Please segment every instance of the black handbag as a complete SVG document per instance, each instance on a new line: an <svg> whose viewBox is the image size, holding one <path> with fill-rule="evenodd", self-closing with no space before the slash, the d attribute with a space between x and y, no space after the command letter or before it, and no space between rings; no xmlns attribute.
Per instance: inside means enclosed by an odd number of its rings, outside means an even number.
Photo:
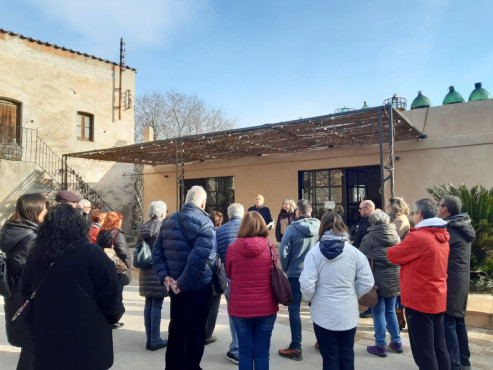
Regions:
<svg viewBox="0 0 493 370"><path fill-rule="evenodd" d="M291 286L288 279L282 270L280 270L275 261L272 244L269 241L269 245L273 267L270 275L271 281L271 287L273 296L275 301L280 304L287 306L291 305L293 302L293 296Z"/></svg>
<svg viewBox="0 0 493 370"><path fill-rule="evenodd" d="M152 249L150 245L146 240L142 240L136 247L134 250L133 266L140 269L144 269L149 268L153 266L152 257Z"/></svg>
<svg viewBox="0 0 493 370"><path fill-rule="evenodd" d="M216 294L223 294L227 285L227 278L224 266L220 257L216 255L215 261L211 262L208 258L207 263L212 272L212 281Z"/></svg>

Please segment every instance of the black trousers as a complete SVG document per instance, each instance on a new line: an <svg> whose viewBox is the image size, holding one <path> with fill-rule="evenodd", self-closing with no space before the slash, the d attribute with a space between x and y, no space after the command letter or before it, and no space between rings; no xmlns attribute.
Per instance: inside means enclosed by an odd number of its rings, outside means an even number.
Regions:
<svg viewBox="0 0 493 370"><path fill-rule="evenodd" d="M205 336L205 325L208 312L211 304L212 292L212 287L210 283L197 290L189 292L182 292L175 295L170 289L170 322L168 332L168 343L166 353L166 370L201 370L200 363L204 352Z"/></svg>
<svg viewBox="0 0 493 370"><path fill-rule="evenodd" d="M446 346L444 328L444 313L434 314L425 313L406 307L405 313L408 324L408 330L413 357L420 370L448 370L451 368L450 359Z"/></svg>
<svg viewBox="0 0 493 370"><path fill-rule="evenodd" d="M354 370L354 342L356 330L356 327L345 331L334 331L323 328L314 323L313 324L315 333L323 360L323 370Z"/></svg>

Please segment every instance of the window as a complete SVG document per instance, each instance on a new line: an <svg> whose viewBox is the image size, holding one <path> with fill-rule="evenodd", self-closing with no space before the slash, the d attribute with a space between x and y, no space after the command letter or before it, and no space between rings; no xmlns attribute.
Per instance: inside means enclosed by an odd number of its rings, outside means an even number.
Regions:
<svg viewBox="0 0 493 370"><path fill-rule="evenodd" d="M300 189L301 191L300 198L309 200L313 207L314 217L321 218L323 214L327 211L326 202L331 201L335 202L335 208L334 210L342 215L344 212L343 185L344 175L344 170L337 169L335 170L327 170L305 171L300 171L300 179L301 183Z"/></svg>
<svg viewBox="0 0 493 370"><path fill-rule="evenodd" d="M222 213L224 217L223 223L227 221L227 209L229 205L235 202L234 177L220 177L196 179L185 179L185 185L186 191L195 185L199 185L203 187L207 194L206 212L210 213L213 211L218 211Z"/></svg>
<svg viewBox="0 0 493 370"><path fill-rule="evenodd" d="M93 141L93 128L94 116L86 113L78 112L77 115L77 139L85 141Z"/></svg>

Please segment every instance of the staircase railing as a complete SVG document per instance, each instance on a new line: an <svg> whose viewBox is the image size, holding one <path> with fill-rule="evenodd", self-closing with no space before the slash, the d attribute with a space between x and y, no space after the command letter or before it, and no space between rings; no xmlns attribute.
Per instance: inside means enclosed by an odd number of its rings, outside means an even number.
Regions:
<svg viewBox="0 0 493 370"><path fill-rule="evenodd" d="M66 158L62 159L38 136L38 130L16 126L0 124L0 159L33 162L51 178L57 185L63 189L74 191L84 198L89 200L93 204L93 208L100 208L105 207L112 209L102 198L100 194L86 183L78 172L68 166Z"/></svg>

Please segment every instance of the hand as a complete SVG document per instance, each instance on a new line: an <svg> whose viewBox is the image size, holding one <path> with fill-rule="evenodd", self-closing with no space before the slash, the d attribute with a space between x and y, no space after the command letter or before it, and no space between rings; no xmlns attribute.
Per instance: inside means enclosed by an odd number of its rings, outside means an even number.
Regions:
<svg viewBox="0 0 493 370"><path fill-rule="evenodd" d="M175 284L171 286L172 290L174 294L179 294L181 291L177 285L175 281Z"/></svg>
<svg viewBox="0 0 493 370"><path fill-rule="evenodd" d="M176 280L171 277L172 276L167 276L163 282L163 284L166 288L168 292L170 288L172 288L173 285L176 285Z"/></svg>

